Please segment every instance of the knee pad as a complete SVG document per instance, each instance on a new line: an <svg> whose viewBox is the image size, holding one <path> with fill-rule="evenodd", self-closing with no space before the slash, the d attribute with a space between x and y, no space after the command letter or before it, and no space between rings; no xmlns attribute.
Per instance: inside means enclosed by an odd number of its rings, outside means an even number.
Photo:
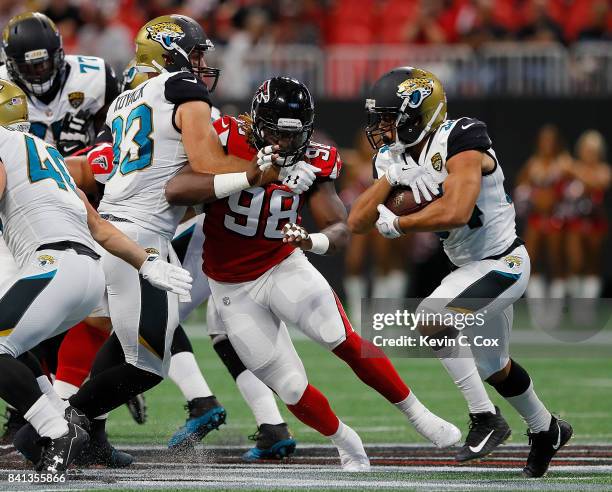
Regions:
<svg viewBox="0 0 612 492"><path fill-rule="evenodd" d="M247 369L246 368L239 357L226 335L216 335L211 337L212 339L214 349L230 373L234 380L243 372Z"/></svg>
<svg viewBox="0 0 612 492"><path fill-rule="evenodd" d="M298 403L302 397L308 385L308 381L304 374L297 371L285 374L282 378L277 381L275 381L273 386L269 384L286 405L294 405Z"/></svg>
<svg viewBox="0 0 612 492"><path fill-rule="evenodd" d="M502 397L507 398L517 396L525 393L531 384L531 380L530 377L524 368L511 359L511 366L507 377L501 383L490 383Z"/></svg>

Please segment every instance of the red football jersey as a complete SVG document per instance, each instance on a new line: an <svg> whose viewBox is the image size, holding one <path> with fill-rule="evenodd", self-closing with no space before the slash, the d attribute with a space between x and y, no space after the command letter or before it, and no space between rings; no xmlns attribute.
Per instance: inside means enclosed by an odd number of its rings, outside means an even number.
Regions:
<svg viewBox="0 0 612 492"><path fill-rule="evenodd" d="M204 226L203 270L211 278L217 281L235 283L254 280L286 258L294 250L294 246L282 242L282 228L289 222L300 223L300 212L307 194L295 195L286 186L274 183L259 187L253 187L207 205ZM226 116L214 122L214 126L227 153L250 161L256 154L256 149L250 146L239 121L232 117ZM305 159L314 166L322 170L317 173L317 181L337 179L342 163L337 151L334 147L311 142L307 150Z"/></svg>

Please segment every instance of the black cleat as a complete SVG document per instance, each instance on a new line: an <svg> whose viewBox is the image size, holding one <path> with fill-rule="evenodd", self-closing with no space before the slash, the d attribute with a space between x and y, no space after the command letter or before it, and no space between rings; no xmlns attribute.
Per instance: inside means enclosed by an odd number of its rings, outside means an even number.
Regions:
<svg viewBox="0 0 612 492"><path fill-rule="evenodd" d="M473 414L469 414L470 419L469 430L465 443L461 448L455 457L456 461L463 462L468 461L484 457L490 453L498 446L505 442L511 434L511 429L501 414L498 407L495 408L496 413L488 412Z"/></svg>
<svg viewBox="0 0 612 492"><path fill-rule="evenodd" d="M87 432L77 425L68 422L68 432L63 436L56 439L44 438L41 440L43 443L43 450L41 458L35 467L38 472L57 474L64 473L70 464L83 448L89 440L89 436Z"/></svg>
<svg viewBox="0 0 612 492"><path fill-rule="evenodd" d="M523 476L530 478L538 478L545 475L549 467L551 461L559 449L569 441L573 434L573 430L570 424L563 420L553 417L548 431L543 431L536 433L532 433L528 431L529 443L531 446L526 465L523 470Z"/></svg>
<svg viewBox="0 0 612 492"><path fill-rule="evenodd" d="M147 419L147 407L145 398L143 394L138 394L127 402L126 405L132 417L136 423L141 425L145 423Z"/></svg>
<svg viewBox="0 0 612 492"><path fill-rule="evenodd" d="M75 459L75 465L82 466L100 466L108 468L122 468L130 466L134 462L134 457L128 453L118 450L113 447L104 435L104 438L94 437L89 441L88 445L84 447L81 453Z"/></svg>
<svg viewBox="0 0 612 492"><path fill-rule="evenodd" d="M250 449L242 455L242 460L248 462L259 460L280 460L289 456L295 452L297 442L290 433L286 423L276 424L277 425L267 424L263 424L258 428L257 432L248 438L256 442L256 446Z"/></svg>
<svg viewBox="0 0 612 492"><path fill-rule="evenodd" d="M21 414L14 408L6 406L5 416L6 421L3 425L4 432L0 438L0 444L11 444L20 428L24 426L27 422Z"/></svg>

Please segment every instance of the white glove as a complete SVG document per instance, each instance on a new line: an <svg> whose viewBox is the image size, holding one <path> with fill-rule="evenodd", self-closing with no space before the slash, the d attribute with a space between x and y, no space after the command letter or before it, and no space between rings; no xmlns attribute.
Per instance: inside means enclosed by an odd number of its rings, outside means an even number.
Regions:
<svg viewBox="0 0 612 492"><path fill-rule="evenodd" d="M300 161L296 164L289 167L282 167L279 172L279 180L286 186L290 188L292 192L298 195L308 190L314 182L316 178L315 173L322 170L303 161Z"/></svg>
<svg viewBox="0 0 612 492"><path fill-rule="evenodd" d="M438 185L424 167L419 166L415 167L409 167L404 163L394 163L389 166L386 173L386 178L392 186L407 186L411 188L414 196L415 202L420 205L421 199L420 195L422 194L426 201L432 201L432 192L435 196L439 194L439 189Z"/></svg>
<svg viewBox="0 0 612 492"><path fill-rule="evenodd" d="M290 239L298 243L309 238L309 235L305 228L298 224L294 223L286 223L282 230L283 239L289 241Z"/></svg>
<svg viewBox="0 0 612 492"><path fill-rule="evenodd" d="M175 266L167 262L162 260L156 255L149 255L140 268L139 273L152 285L163 290L172 292L180 296L184 296L188 295L192 287L192 278L189 272L181 267Z"/></svg>
<svg viewBox="0 0 612 492"><path fill-rule="evenodd" d="M277 146L269 145L259 150L257 157L257 165L262 172L266 170L274 164L280 166L284 164L285 159L277 155L278 150Z"/></svg>
<svg viewBox="0 0 612 492"><path fill-rule="evenodd" d="M401 236L402 233L399 229L398 221L399 217L392 212L383 204L380 204L376 207L379 213L379 217L376 222L376 226L379 232L383 237L392 239Z"/></svg>

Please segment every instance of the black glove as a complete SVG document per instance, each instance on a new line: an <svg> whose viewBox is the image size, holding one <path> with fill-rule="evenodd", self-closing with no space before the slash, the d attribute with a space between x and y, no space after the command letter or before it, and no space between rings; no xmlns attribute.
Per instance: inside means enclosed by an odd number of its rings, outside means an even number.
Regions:
<svg viewBox="0 0 612 492"><path fill-rule="evenodd" d="M84 148L89 144L89 126L91 122L91 114L87 111L81 110L76 113L67 113L64 117L57 142L57 147L61 154L66 156Z"/></svg>

